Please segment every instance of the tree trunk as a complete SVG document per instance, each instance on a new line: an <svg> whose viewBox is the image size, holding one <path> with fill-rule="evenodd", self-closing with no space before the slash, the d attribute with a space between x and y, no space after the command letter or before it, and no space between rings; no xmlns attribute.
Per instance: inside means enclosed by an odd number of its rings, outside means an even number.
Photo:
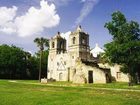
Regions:
<svg viewBox="0 0 140 105"><path fill-rule="evenodd" d="M128 85L131 86L132 86L132 77L130 73L128 74L129 80L129 81Z"/></svg>
<svg viewBox="0 0 140 105"><path fill-rule="evenodd" d="M42 49L40 52L40 60L39 73L39 82L41 82L41 76L42 64Z"/></svg>
<svg viewBox="0 0 140 105"><path fill-rule="evenodd" d="M137 84L138 81L137 74L132 72L132 70L130 70L131 68L129 70L129 86L134 86L132 85Z"/></svg>
<svg viewBox="0 0 140 105"><path fill-rule="evenodd" d="M128 75L129 81L128 85L131 86L134 84L131 82L133 82L132 79L131 68L132 67L128 65Z"/></svg>
<svg viewBox="0 0 140 105"><path fill-rule="evenodd" d="M140 70L138 71L138 84L140 84ZM140 69L140 68L139 68Z"/></svg>

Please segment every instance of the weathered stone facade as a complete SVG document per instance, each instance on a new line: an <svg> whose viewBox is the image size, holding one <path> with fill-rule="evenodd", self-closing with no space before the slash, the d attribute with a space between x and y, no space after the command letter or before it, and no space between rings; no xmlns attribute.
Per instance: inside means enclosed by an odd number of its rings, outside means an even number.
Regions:
<svg viewBox="0 0 140 105"><path fill-rule="evenodd" d="M121 73L120 67L121 69L121 66L117 64L111 65L107 64L109 63L102 64L104 63L98 63L99 67L104 69L107 68L105 69L110 69L111 79L112 81L121 82L129 82L129 78L128 74L126 74L122 72ZM103 49L98 46L98 44L96 44L95 48L94 48L89 52L94 56L92 57L97 58L98 61L98 55L100 55L100 54L105 52Z"/></svg>
<svg viewBox="0 0 140 105"><path fill-rule="evenodd" d="M129 78L128 74L126 74L120 71L120 67L121 69L120 65L114 64L116 65L112 65L112 66L106 63L107 64L98 63L100 64L98 64L100 68L105 68L110 69L112 81L123 82L129 82Z"/></svg>
<svg viewBox="0 0 140 105"><path fill-rule="evenodd" d="M69 40L67 40L61 36L59 32L58 33L57 35L52 38L51 37L50 44L49 54L48 61L48 79L54 79L57 81L71 81L74 83L106 83L107 81L107 75L109 72L109 70L106 70L100 69L98 65L94 63L93 59L90 53L89 40L89 36L87 33L83 32L80 26L77 29L69 35ZM66 46L67 46L69 47L67 48ZM69 44L67 45L65 44Z"/></svg>

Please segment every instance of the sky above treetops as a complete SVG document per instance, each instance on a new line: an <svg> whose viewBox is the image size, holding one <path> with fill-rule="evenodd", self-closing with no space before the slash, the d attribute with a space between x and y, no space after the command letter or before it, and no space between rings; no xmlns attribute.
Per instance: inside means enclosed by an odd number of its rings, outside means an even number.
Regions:
<svg viewBox="0 0 140 105"><path fill-rule="evenodd" d="M70 31L74 31L77 26L80 25L82 26L82 29L90 35L90 44L91 48L95 48L95 43L99 44L102 48L104 44L110 41L111 41L111 35L109 35L108 30L104 28L105 23L111 20L111 14L115 11L120 11L125 15L128 20L134 20L140 23L140 0L0 0L0 45L2 44L15 45L22 48L26 51L29 51L33 53L40 49L36 48L36 44L32 41L37 37L41 37L50 38L57 34L59 30L63 35L68 32Z"/></svg>

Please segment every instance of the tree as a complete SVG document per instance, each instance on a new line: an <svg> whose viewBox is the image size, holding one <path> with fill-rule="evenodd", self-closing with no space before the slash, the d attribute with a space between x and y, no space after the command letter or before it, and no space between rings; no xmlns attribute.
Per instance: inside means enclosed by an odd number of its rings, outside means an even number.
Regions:
<svg viewBox="0 0 140 105"><path fill-rule="evenodd" d="M25 58L26 60L25 52L21 49L17 47L12 45L12 46L5 45L1 45L0 48L0 78L9 79L22 79L26 77L26 62Z"/></svg>
<svg viewBox="0 0 140 105"><path fill-rule="evenodd" d="M42 52L42 76L47 78L47 69L46 71L47 67L48 61L48 56L49 52L50 51L46 50Z"/></svg>
<svg viewBox="0 0 140 105"><path fill-rule="evenodd" d="M30 56L27 60L27 73L28 79L38 79L38 75L39 71L38 72L39 64L39 58L35 56Z"/></svg>
<svg viewBox="0 0 140 105"><path fill-rule="evenodd" d="M124 72L129 74L129 78L130 82L132 82L136 81L136 74L139 73L140 67L139 69L140 61L140 33L139 24L137 22L133 21L127 21L127 20L123 14L119 11L112 13L112 21L109 22L105 24L105 28L107 28L108 29L110 34L111 34L113 38L112 42L105 44L105 48L106 55L109 59L111 62L116 63L122 65L121 71L122 70Z"/></svg>
<svg viewBox="0 0 140 105"><path fill-rule="evenodd" d="M39 60L40 59L36 56L31 55L29 52L23 51L24 50L20 48L13 45L12 46L6 45L0 45L0 78L3 79L37 79L38 77Z"/></svg>
<svg viewBox="0 0 140 105"><path fill-rule="evenodd" d="M41 81L41 77L42 63L42 54L45 46L48 47L49 47L49 40L42 37L40 38L35 38L34 42L38 45L36 46L40 48L40 62L39 66L40 64L39 69L39 81Z"/></svg>
<svg viewBox="0 0 140 105"><path fill-rule="evenodd" d="M44 50L42 53L42 68L41 73L42 77L46 77L47 75L47 70L46 70L48 62L48 57L49 51L48 50ZM40 53L38 51L36 54L36 58L39 59L40 57Z"/></svg>

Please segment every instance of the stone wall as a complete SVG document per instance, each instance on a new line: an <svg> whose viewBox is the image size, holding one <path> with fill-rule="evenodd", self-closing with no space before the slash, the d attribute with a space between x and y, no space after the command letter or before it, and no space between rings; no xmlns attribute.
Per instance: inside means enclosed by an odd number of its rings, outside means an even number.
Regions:
<svg viewBox="0 0 140 105"><path fill-rule="evenodd" d="M68 77L67 78L68 73L69 61L69 55L66 53L61 53L56 55L50 54L49 53L48 62L48 79L52 78L58 81L67 81Z"/></svg>
<svg viewBox="0 0 140 105"><path fill-rule="evenodd" d="M89 72L93 73L92 76L93 76L92 80L93 78L93 83L106 83L106 76L105 71L96 67L88 66L83 63L79 61L77 62L76 63L76 69L75 67L76 72L73 77L73 83L89 83Z"/></svg>
<svg viewBox="0 0 140 105"><path fill-rule="evenodd" d="M126 74L120 71L120 65L116 65L118 64L115 65L111 67L110 68L112 77L113 77L117 80L115 81L122 82L129 82L128 74Z"/></svg>
<svg viewBox="0 0 140 105"><path fill-rule="evenodd" d="M116 65L112 65L112 66L108 64L104 64L100 63L101 64L97 64L102 68L106 68L110 69L112 78L113 81L122 82L129 82L128 74L126 74L120 71L120 65L114 64Z"/></svg>

